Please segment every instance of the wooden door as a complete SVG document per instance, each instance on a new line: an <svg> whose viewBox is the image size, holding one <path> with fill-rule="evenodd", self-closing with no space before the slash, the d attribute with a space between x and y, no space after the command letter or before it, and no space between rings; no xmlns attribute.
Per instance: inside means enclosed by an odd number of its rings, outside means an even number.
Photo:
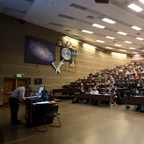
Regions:
<svg viewBox="0 0 144 144"><path fill-rule="evenodd" d="M15 87L19 87L24 86L28 84L28 79L17 79L17 86ZM25 95L26 98L28 94L26 90Z"/></svg>
<svg viewBox="0 0 144 144"><path fill-rule="evenodd" d="M4 81L3 94L3 104L8 104L9 102L9 98L12 92L14 91L15 87L15 79L5 79Z"/></svg>

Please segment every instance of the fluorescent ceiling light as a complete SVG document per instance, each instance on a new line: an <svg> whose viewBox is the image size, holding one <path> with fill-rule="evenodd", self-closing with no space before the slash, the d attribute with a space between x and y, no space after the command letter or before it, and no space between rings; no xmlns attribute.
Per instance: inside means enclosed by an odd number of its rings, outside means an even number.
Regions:
<svg viewBox="0 0 144 144"><path fill-rule="evenodd" d="M136 53L138 52L134 52L132 53Z"/></svg>
<svg viewBox="0 0 144 144"><path fill-rule="evenodd" d="M104 47L108 49L112 49L114 48L108 47Z"/></svg>
<svg viewBox="0 0 144 144"><path fill-rule="evenodd" d="M134 49L136 48L130 47L128 48L130 49Z"/></svg>
<svg viewBox="0 0 144 144"><path fill-rule="evenodd" d="M119 50L122 51L127 51L125 50Z"/></svg>
<svg viewBox="0 0 144 144"><path fill-rule="evenodd" d="M136 30L142 30L142 28L135 26L130 27Z"/></svg>
<svg viewBox="0 0 144 144"><path fill-rule="evenodd" d="M144 4L144 0L139 0L140 2Z"/></svg>
<svg viewBox="0 0 144 144"><path fill-rule="evenodd" d="M80 41L75 39L68 36L64 36L68 38L69 38L78 42L80 42Z"/></svg>
<svg viewBox="0 0 144 144"><path fill-rule="evenodd" d="M113 45L117 46L121 46L123 45L115 44Z"/></svg>
<svg viewBox="0 0 144 144"><path fill-rule="evenodd" d="M97 27L102 29L106 27L98 24L93 23L95 24L92 24L92 26Z"/></svg>
<svg viewBox="0 0 144 144"><path fill-rule="evenodd" d="M114 37L106 36L106 38L112 39L116 39Z"/></svg>
<svg viewBox="0 0 144 144"><path fill-rule="evenodd" d="M123 35L127 35L128 34L120 31L116 33Z"/></svg>
<svg viewBox="0 0 144 144"><path fill-rule="evenodd" d="M96 47L86 43L83 43L86 45L91 47L98 48Z"/></svg>
<svg viewBox="0 0 144 144"><path fill-rule="evenodd" d="M89 34L93 34L93 32L85 30L82 30L82 32L89 33Z"/></svg>
<svg viewBox="0 0 144 144"><path fill-rule="evenodd" d="M127 6L135 11L139 12L143 10L142 8L132 3L133 4L131 4Z"/></svg>
<svg viewBox="0 0 144 144"><path fill-rule="evenodd" d="M123 41L126 43L131 44L133 42L127 41Z"/></svg>
<svg viewBox="0 0 144 144"><path fill-rule="evenodd" d="M116 22L107 18L104 18L101 20L109 23L112 24L116 23Z"/></svg>
<svg viewBox="0 0 144 144"><path fill-rule="evenodd" d="M144 40L143 38L138 37L135 39L142 40L140 41Z"/></svg>
<svg viewBox="0 0 144 144"><path fill-rule="evenodd" d="M142 50L143 51L144 53L144 50Z"/></svg>
<svg viewBox="0 0 144 144"><path fill-rule="evenodd" d="M98 42L104 43L106 41L96 40Z"/></svg>

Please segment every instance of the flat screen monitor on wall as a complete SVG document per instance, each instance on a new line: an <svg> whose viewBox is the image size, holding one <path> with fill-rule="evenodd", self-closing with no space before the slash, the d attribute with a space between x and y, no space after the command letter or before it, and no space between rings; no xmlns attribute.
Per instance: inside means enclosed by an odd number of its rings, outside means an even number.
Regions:
<svg viewBox="0 0 144 144"><path fill-rule="evenodd" d="M35 78L34 80L34 84L42 84L42 78Z"/></svg>

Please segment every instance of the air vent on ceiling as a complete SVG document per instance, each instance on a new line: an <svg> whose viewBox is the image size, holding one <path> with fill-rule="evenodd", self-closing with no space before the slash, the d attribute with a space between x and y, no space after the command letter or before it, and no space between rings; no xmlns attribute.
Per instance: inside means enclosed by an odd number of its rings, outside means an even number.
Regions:
<svg viewBox="0 0 144 144"><path fill-rule="evenodd" d="M85 18L94 19L94 16L88 16Z"/></svg>
<svg viewBox="0 0 144 144"><path fill-rule="evenodd" d="M26 14L26 11L23 11L15 9L9 8L10 7L5 7L5 11L10 11L19 13Z"/></svg>
<svg viewBox="0 0 144 144"><path fill-rule="evenodd" d="M55 23L50 22L49 24L57 26L59 26L63 27L63 25Z"/></svg>
<svg viewBox="0 0 144 144"><path fill-rule="evenodd" d="M32 4L35 0L25 0L23 1L32 2Z"/></svg>
<svg viewBox="0 0 144 144"><path fill-rule="evenodd" d="M69 19L74 19L74 17L67 16L67 15L60 14L57 16Z"/></svg>
<svg viewBox="0 0 144 144"><path fill-rule="evenodd" d="M64 30L67 32L72 31L70 30Z"/></svg>
<svg viewBox="0 0 144 144"><path fill-rule="evenodd" d="M74 35L73 34L74 37L81 38L80 36Z"/></svg>
<svg viewBox="0 0 144 144"><path fill-rule="evenodd" d="M141 33L136 33L136 35L141 35Z"/></svg>
<svg viewBox="0 0 144 144"><path fill-rule="evenodd" d="M85 10L87 10L87 8L76 4L72 3L70 6L74 7L78 9Z"/></svg>
<svg viewBox="0 0 144 144"><path fill-rule="evenodd" d="M117 41L112 41L115 42Z"/></svg>

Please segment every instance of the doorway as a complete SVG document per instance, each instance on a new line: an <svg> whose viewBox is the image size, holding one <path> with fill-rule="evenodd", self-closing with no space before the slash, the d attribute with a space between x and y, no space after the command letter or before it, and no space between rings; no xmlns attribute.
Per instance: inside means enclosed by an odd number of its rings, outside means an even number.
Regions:
<svg viewBox="0 0 144 144"><path fill-rule="evenodd" d="M3 95L3 104L9 104L9 98L12 92L18 87L24 86L28 84L30 84L31 79L29 78L5 78L4 80ZM29 96L29 92L27 90L25 93L25 97ZM19 100L22 101L24 100Z"/></svg>

